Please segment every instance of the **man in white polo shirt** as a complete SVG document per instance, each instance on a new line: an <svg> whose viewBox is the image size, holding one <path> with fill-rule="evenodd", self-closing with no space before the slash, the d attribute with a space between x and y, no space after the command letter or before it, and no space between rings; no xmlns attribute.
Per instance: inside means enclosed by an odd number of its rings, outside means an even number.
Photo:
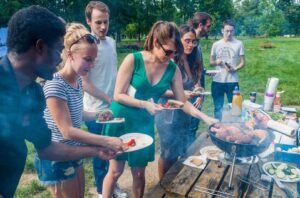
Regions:
<svg viewBox="0 0 300 198"><path fill-rule="evenodd" d="M228 102L231 103L233 96L233 92L236 86L239 87L238 82L238 77L237 72L245 66L245 62L244 47L242 42L234 38L235 24L230 20L226 20L228 21L223 22L223 26L222 30L223 38L213 44L211 51L211 55L210 62L211 66L213 66L218 69L222 71L213 77L212 88L211 86L213 100L214 104L214 114L217 119L222 120L222 110L224 102L224 96L226 93Z"/></svg>
<svg viewBox="0 0 300 198"><path fill-rule="evenodd" d="M92 68L88 75L83 78L84 94L84 110L91 112L98 112L108 107L112 101L113 94L117 72L117 60L116 43L113 38L106 36L109 28L109 17L110 11L107 5L99 1L90 1L86 7L85 13L87 24L90 26L91 32L98 40L98 54L96 59L94 68ZM108 170L108 161L101 160L97 158L93 158L93 167L97 191L100 197L102 197L102 188L103 180ZM86 122L89 131L93 133L101 134L103 126L101 124L94 122ZM125 197L128 195L121 191L117 185L114 192L114 197Z"/></svg>

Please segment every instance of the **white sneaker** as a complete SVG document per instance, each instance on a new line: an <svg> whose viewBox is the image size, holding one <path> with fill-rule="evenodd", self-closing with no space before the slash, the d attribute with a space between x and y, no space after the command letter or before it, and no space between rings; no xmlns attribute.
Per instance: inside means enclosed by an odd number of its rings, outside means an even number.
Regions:
<svg viewBox="0 0 300 198"><path fill-rule="evenodd" d="M121 189L120 188L118 184L116 184L116 185L113 192L113 198L127 198L127 193L125 192Z"/></svg>
<svg viewBox="0 0 300 198"><path fill-rule="evenodd" d="M98 193L98 198L102 198L102 194Z"/></svg>

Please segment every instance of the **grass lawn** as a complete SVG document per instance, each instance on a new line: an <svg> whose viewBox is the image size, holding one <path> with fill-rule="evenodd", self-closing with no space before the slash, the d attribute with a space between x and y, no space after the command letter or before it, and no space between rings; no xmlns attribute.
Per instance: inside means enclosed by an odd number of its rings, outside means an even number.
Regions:
<svg viewBox="0 0 300 198"><path fill-rule="evenodd" d="M300 38L282 38L256 39L242 38L246 51L246 67L239 72L239 79L242 96L248 100L250 91L256 91L258 94L257 99L258 103L262 103L266 83L268 78L273 76L280 79L278 89L286 91L282 96L282 101L284 105L291 106L296 106L299 118L300 104L300 85L299 81L300 73ZM45 187L40 185L36 179L29 179L25 184L21 184L17 190L16 197L50 197L50 194L47 192ZM86 198L91 196L88 191L89 188L94 186L93 173L92 174L91 160L86 160L85 166L86 184ZM209 65L209 58L210 50L213 40L202 40L201 43L204 56L204 61L207 69L212 69ZM27 160L25 171L25 175L32 174L34 170L33 162L34 158L34 147L29 143L29 154ZM203 111L208 114L212 115L213 106L211 96L206 96ZM270 41L276 47L269 49L261 49L260 44L265 41ZM122 53L118 53L118 61L120 65L122 61L127 54L123 50ZM206 77L206 89L210 90L211 79L210 77ZM206 129L205 125L201 124L200 132Z"/></svg>

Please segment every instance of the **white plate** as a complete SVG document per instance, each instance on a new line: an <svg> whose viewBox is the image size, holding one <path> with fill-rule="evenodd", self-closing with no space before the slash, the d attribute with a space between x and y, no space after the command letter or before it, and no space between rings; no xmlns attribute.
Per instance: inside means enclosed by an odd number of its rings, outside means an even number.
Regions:
<svg viewBox="0 0 300 198"><path fill-rule="evenodd" d="M225 153L222 151L217 147L215 146L207 146L205 147L201 149L200 148L200 152L202 155L206 155L207 157L207 159L218 161L219 159L219 155ZM215 155L211 155L207 153L210 151L219 151L219 154Z"/></svg>
<svg viewBox="0 0 300 198"><path fill-rule="evenodd" d="M206 72L204 73L209 74L216 74L221 72L221 70L206 70Z"/></svg>
<svg viewBox="0 0 300 198"><path fill-rule="evenodd" d="M204 95L211 95L211 92L206 91L204 92L193 92L191 93L195 96Z"/></svg>
<svg viewBox="0 0 300 198"><path fill-rule="evenodd" d="M207 161L206 156L202 155L198 156L191 156L186 159L183 163L184 164L188 166L194 167L195 168L204 169L206 165ZM193 160L194 159L198 159L202 160L203 163L199 166L198 166L191 162L191 160Z"/></svg>
<svg viewBox="0 0 300 198"><path fill-rule="evenodd" d="M180 108L170 107L170 108L163 107L163 110L177 110L182 108Z"/></svg>
<svg viewBox="0 0 300 198"><path fill-rule="evenodd" d="M268 162L264 164L263 165L262 167L264 172L269 176L280 181L285 182L296 182L300 181L300 171L296 166L289 164L288 165L291 166L297 170L298 174L299 177L294 179L288 178L278 178L275 173L275 175L272 175L265 169L269 166L271 166L271 163L276 164L285 164L287 165L287 163L279 162L275 162L276 161L272 162Z"/></svg>
<svg viewBox="0 0 300 198"><path fill-rule="evenodd" d="M125 118L114 118L114 119L107 121L101 121L97 120L96 123L107 124L120 123L125 122Z"/></svg>
<svg viewBox="0 0 300 198"><path fill-rule="evenodd" d="M142 149L149 146L153 143L153 138L148 135L140 133L128 133L121 136L120 137L124 143L128 142L132 139L134 139L136 143L136 145L132 147L128 147L130 148L124 152L130 152Z"/></svg>
<svg viewBox="0 0 300 198"><path fill-rule="evenodd" d="M211 95L211 92L205 91L206 92L201 92L200 95Z"/></svg>

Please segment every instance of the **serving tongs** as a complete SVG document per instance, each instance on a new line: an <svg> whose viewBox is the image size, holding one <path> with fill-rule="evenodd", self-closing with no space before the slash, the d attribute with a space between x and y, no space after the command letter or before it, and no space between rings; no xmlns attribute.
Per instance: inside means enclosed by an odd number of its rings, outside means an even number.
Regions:
<svg viewBox="0 0 300 198"><path fill-rule="evenodd" d="M199 186L195 186L194 190L200 192L214 196L223 198L236 197L232 194L221 191L216 190L204 187Z"/></svg>
<svg viewBox="0 0 300 198"><path fill-rule="evenodd" d="M293 198L293 195L291 191L279 180L273 177L263 174L261 176L261 180L264 181L271 182L272 185L275 182L280 189L284 192L287 197L288 198Z"/></svg>

